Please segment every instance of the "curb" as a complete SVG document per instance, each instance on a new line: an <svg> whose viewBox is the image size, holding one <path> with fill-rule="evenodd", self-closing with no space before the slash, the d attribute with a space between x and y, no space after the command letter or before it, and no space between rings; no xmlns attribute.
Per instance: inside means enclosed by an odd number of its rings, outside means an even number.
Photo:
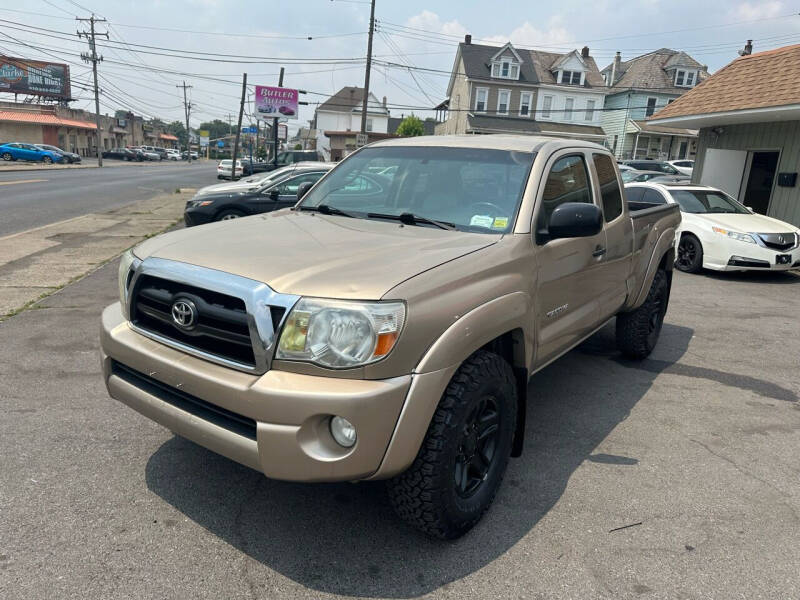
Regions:
<svg viewBox="0 0 800 600"><path fill-rule="evenodd" d="M97 164L82 164L78 165L65 165L47 166L43 165L25 166L4 167L0 165L0 174L4 173L19 172L48 171L91 169L101 168ZM167 165L178 164L190 165L184 161L161 161L157 162L153 161L133 162L121 161L118 163L105 164L102 168L113 168L123 166L131 168L139 168L165 164ZM192 163L205 162L212 163L211 159L207 161L204 159L201 161L194 159Z"/></svg>

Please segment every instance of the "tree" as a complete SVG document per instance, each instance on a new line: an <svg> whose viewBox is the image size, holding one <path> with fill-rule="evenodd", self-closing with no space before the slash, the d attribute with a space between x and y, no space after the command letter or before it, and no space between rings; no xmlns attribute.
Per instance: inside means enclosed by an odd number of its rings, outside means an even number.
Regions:
<svg viewBox="0 0 800 600"><path fill-rule="evenodd" d="M166 131L171 134L177 137L179 141L179 146L184 149L187 145L187 133L185 127L183 123L179 121L173 121L166 126Z"/></svg>
<svg viewBox="0 0 800 600"><path fill-rule="evenodd" d="M214 119L213 121L201 123L198 129L203 130L208 130L210 139L218 139L227 135L231 132L231 127L227 121L223 121L219 119Z"/></svg>
<svg viewBox="0 0 800 600"><path fill-rule="evenodd" d="M425 135L424 125L420 119L414 115L411 115L403 120L398 127L396 132L398 136L405 137L421 136Z"/></svg>

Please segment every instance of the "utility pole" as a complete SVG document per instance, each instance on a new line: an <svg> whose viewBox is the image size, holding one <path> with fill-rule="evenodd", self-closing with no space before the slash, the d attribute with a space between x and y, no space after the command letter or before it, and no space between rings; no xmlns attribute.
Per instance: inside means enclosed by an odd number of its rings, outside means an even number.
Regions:
<svg viewBox="0 0 800 600"><path fill-rule="evenodd" d="M369 25L368 41L364 90L360 131L362 134L366 133L366 128L369 92L373 37L375 20L375 0L371 0L371 11Z"/></svg>
<svg viewBox="0 0 800 600"><path fill-rule="evenodd" d="M191 161L190 131L189 128L189 117L191 108L191 104L187 100L187 88L191 88L194 86L188 85L183 81L182 85L176 85L177 88L183 88L185 115L186 125L187 145L186 149L188 162L190 165Z"/></svg>
<svg viewBox="0 0 800 600"><path fill-rule="evenodd" d="M247 88L247 73L243 73L242 94L241 96L240 109L238 117L238 124L235 139L232 157L231 172L231 181L236 181L236 161L239 145L241 131L241 127L244 107Z"/></svg>
<svg viewBox="0 0 800 600"><path fill-rule="evenodd" d="M98 83L97 64L103 60L103 56L97 56L95 40L96 35L103 35L108 39L109 37L107 32L101 33L96 33L94 24L106 22L106 19L96 18L93 13L90 18L80 18L76 17L77 22L90 22L90 32L77 32L78 38L85 37L88 41L91 53L82 53L81 56L84 61L92 63L94 87L96 127L96 139L98 166L103 167L102 157L101 142L102 131L100 112Z"/></svg>
<svg viewBox="0 0 800 600"><path fill-rule="evenodd" d="M273 158L273 165L277 168L278 163L277 159L278 153L278 119L277 117L273 119L273 144L274 142L273 151L274 151ZM278 87L283 87L284 67L281 67L279 76L279 80Z"/></svg>

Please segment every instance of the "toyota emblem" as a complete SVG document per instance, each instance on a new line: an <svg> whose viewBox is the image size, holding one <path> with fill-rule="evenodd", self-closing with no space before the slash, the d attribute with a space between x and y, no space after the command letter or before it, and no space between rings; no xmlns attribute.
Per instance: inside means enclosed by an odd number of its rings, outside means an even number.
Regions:
<svg viewBox="0 0 800 600"><path fill-rule="evenodd" d="M197 320L197 310L193 302L181 299L176 301L172 304L171 311L173 322L176 326L182 329L189 329L193 327Z"/></svg>

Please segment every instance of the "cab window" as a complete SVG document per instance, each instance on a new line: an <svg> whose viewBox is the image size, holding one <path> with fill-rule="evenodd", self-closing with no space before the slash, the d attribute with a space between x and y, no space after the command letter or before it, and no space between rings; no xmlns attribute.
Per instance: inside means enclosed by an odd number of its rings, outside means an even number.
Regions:
<svg viewBox="0 0 800 600"><path fill-rule="evenodd" d="M609 156L604 154L593 154L593 161L598 177L600 188L604 218L606 222L612 221L622 214L622 198L614 164Z"/></svg>
<svg viewBox="0 0 800 600"><path fill-rule="evenodd" d="M592 195L590 189L587 167L583 155L572 155L560 158L553 165L547 177L542 198L542 203L538 219L538 229L546 232L549 221L553 211L560 205L568 202L593 203Z"/></svg>
<svg viewBox="0 0 800 600"><path fill-rule="evenodd" d="M643 196L641 201L645 203L652 204L666 204L667 202L665 197L661 193L656 190L652 189L645 189Z"/></svg>

